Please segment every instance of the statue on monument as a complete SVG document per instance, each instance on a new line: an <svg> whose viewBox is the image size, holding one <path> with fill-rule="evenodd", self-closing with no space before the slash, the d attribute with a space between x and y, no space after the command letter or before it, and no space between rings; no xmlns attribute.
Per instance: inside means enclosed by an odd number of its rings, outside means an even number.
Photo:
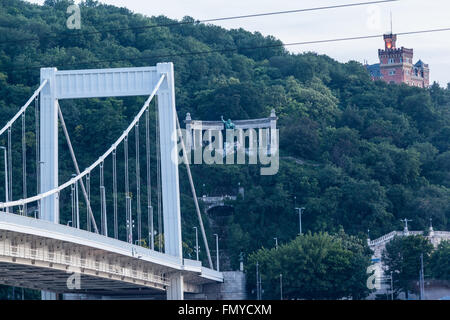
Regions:
<svg viewBox="0 0 450 320"><path fill-rule="evenodd" d="M221 119L225 126L225 129L235 129L235 124L230 120L232 119L227 119L229 120L225 121L222 115L221 118Z"/></svg>

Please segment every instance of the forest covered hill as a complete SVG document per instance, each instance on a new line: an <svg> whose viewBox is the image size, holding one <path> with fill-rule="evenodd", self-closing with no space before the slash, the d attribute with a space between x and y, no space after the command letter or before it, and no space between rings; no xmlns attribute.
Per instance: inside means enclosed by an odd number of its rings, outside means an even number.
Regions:
<svg viewBox="0 0 450 320"><path fill-rule="evenodd" d="M256 165L193 165L193 174L198 192L216 195L232 192L240 184L245 190L245 197L234 203L234 214L230 221L227 243L233 265L237 265L239 252L250 253L262 247L272 247L274 236L281 242L292 240L298 232L297 216L294 210L294 205L306 207L303 223L304 230L315 232L345 233L365 238L369 229L372 238L402 227L400 218L412 219L411 229L424 230L432 217L435 230L450 230L450 87L442 88L435 84L428 89L372 81L363 65L357 62L340 63L327 56L314 53L292 54L283 48L279 40L243 30L227 30L218 26L195 23L193 18L185 17L180 24L164 16L146 17L123 8L105 5L89 0L81 4L82 31L66 29L68 1L47 0L42 7L18 0L0 0L0 126L4 125L33 92L39 81L39 67L54 67L70 69L139 66L150 66L163 61L171 61L175 65L177 110L180 120L189 112L193 119L219 120L221 115L235 120L267 117L274 108L279 118L281 153L280 171L274 176L261 176ZM80 157L80 167L87 167L111 145L134 116L144 100L139 97L122 99L96 99L62 102L61 106L77 153ZM193 229L197 222L185 171L180 167L182 198L183 238L190 252L195 244ZM61 156L61 182L66 181L74 171L66 149ZM31 155L35 133L30 131L27 135ZM21 177L20 161L16 160L14 170L15 177ZM18 182L14 187L14 195L21 195L21 186ZM20 159L20 142L14 149L15 158ZM0 144L5 145L5 137L0 137ZM214 241L210 232L210 244Z"/></svg>

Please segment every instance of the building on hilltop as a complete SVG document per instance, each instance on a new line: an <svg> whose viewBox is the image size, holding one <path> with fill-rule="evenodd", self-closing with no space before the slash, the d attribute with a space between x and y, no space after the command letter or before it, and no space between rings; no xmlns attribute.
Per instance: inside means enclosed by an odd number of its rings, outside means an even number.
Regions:
<svg viewBox="0 0 450 320"><path fill-rule="evenodd" d="M429 65L420 60L417 63L413 64L413 49L408 49L403 47L399 48L396 47L397 35L391 33L384 35L385 49L379 49L378 52L380 63L366 66L373 80L382 80L388 83L394 84L399 84L404 83L408 85L424 88L429 87Z"/></svg>

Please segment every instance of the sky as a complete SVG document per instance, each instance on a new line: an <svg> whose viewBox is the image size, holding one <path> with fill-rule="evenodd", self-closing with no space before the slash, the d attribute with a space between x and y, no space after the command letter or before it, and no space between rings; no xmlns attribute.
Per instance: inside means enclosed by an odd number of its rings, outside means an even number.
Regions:
<svg viewBox="0 0 450 320"><path fill-rule="evenodd" d="M450 0L400 0L395 2L325 10L295 13L233 20L214 23L228 29L243 28L252 32L257 31L265 35L271 35L286 43L311 41L338 38L381 34L391 30L391 11L394 33L443 28L450 28ZM228 0L167 0L163 1L135 0L100 0L99 2L127 8L134 12L150 16L164 15L173 19L180 19L187 15L199 20L231 16L291 10L370 1L370 0ZM430 65L430 81L436 81L445 87L450 81L450 31L443 32L398 36L397 47L414 48L414 62L420 59ZM369 64L378 63L378 48L385 48L382 38L307 45L289 46L285 48L294 53L311 51L327 55L341 62L355 60L362 63L367 60ZM41 5L45 0L27 0Z"/></svg>

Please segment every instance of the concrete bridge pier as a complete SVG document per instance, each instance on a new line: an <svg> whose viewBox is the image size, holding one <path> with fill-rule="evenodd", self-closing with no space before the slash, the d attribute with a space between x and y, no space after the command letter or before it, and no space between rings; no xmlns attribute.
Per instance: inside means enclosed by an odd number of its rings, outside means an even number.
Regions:
<svg viewBox="0 0 450 320"><path fill-rule="evenodd" d="M167 300L184 300L184 282L183 275L180 273L176 273L171 276L169 280L170 282L170 287L168 287L167 292Z"/></svg>

